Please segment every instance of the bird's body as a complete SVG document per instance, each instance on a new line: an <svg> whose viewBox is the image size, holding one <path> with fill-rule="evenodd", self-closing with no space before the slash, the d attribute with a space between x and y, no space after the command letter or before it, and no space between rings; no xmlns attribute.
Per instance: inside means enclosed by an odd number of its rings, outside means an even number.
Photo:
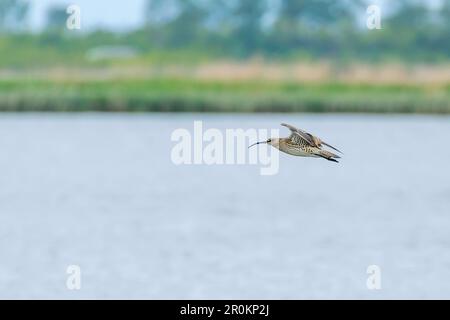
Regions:
<svg viewBox="0 0 450 320"><path fill-rule="evenodd" d="M271 138L264 142L259 142L255 144L263 143L267 143L283 152L294 156L309 157L321 157L334 162L338 162L336 159L341 157L329 151L321 149L323 145L327 146L339 152L339 150L326 143L319 138L311 134L287 124L281 124L291 130L291 135L286 138Z"/></svg>
<svg viewBox="0 0 450 320"><path fill-rule="evenodd" d="M316 153L320 151L321 150L315 147L312 147L304 143L299 144L293 143L288 139L287 138L283 138L279 140L278 148L279 150L288 154L296 156L309 157L315 156Z"/></svg>

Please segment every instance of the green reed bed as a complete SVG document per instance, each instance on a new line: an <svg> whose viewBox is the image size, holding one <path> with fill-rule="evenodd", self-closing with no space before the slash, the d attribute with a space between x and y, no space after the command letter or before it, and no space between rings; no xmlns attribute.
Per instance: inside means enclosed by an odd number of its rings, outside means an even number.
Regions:
<svg viewBox="0 0 450 320"><path fill-rule="evenodd" d="M247 81L238 82L224 81L204 81L188 79L149 79L145 80L65 81L19 80L0 81L0 112L38 112L42 111L63 112L80 112L93 111L116 112L362 112L385 113L450 113L450 86L388 85L367 85L334 83L312 84Z"/></svg>

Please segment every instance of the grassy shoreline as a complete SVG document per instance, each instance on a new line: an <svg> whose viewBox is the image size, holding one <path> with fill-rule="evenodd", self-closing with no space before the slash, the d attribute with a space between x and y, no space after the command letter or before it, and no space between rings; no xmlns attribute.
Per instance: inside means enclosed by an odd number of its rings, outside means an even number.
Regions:
<svg viewBox="0 0 450 320"><path fill-rule="evenodd" d="M7 80L0 80L0 112L83 112L87 111L108 112L295 112L402 113L450 114L450 84L423 85L356 84L335 82L325 83L304 83L284 81L269 81L247 80L243 81L203 80L183 78L159 78L153 79L63 80L27 80L23 79Z"/></svg>

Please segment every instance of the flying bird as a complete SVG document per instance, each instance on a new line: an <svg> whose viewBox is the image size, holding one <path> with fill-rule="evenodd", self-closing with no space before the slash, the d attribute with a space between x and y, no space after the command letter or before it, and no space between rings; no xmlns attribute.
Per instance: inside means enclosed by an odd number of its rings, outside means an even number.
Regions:
<svg viewBox="0 0 450 320"><path fill-rule="evenodd" d="M309 157L320 157L333 162L338 162L339 156L329 151L321 149L324 145L342 154L338 149L321 140L321 139L309 133L288 124L283 123L280 125L287 127L291 132L290 136L286 138L271 138L266 141L257 142L249 146L249 148L255 145L262 144L268 144L285 153L296 156Z"/></svg>

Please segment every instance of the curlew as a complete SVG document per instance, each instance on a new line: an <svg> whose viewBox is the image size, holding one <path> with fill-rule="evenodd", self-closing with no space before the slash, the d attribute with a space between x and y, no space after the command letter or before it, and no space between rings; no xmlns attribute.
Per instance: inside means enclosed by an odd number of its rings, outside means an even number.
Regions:
<svg viewBox="0 0 450 320"><path fill-rule="evenodd" d="M268 144L285 153L296 156L307 157L320 157L333 162L339 162L335 160L341 157L329 151L321 149L324 145L342 154L339 150L323 141L319 138L309 133L288 124L282 123L281 125L286 127L291 131L291 135L286 138L271 138L266 141L257 142L249 146L249 148L258 144Z"/></svg>

